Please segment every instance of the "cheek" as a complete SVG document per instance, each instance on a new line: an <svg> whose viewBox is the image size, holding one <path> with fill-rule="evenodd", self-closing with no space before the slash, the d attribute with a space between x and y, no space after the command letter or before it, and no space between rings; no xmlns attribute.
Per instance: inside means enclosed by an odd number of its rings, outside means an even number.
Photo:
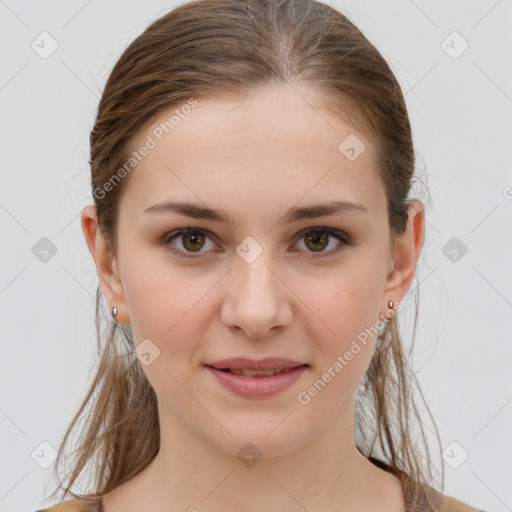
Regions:
<svg viewBox="0 0 512 512"><path fill-rule="evenodd" d="M139 256L125 262L125 292L135 344L138 345L142 340L149 339L157 346L160 352L155 367L164 366L176 376L185 377L183 369L191 366L203 333L212 319L211 299L218 276L212 275L208 277L169 265L163 264L160 257L149 264L150 254L146 258ZM149 365L146 369L149 375L156 371Z"/></svg>
<svg viewBox="0 0 512 512"><path fill-rule="evenodd" d="M120 250L124 251L121 271L122 271L126 299L132 323L142 326L151 325L154 332L161 332L165 324L172 324L172 320L184 309L184 297L186 300L186 283L183 274L166 261L165 249L148 245L148 241L140 241L128 236Z"/></svg>
<svg viewBox="0 0 512 512"><path fill-rule="evenodd" d="M140 347L138 352L142 370L159 397L165 397L166 402L177 404L189 404L189 399L182 386L190 379L189 370L194 352L197 348L197 340L201 339L199 335L194 335L194 313L192 297L184 297L181 290L182 282L166 282L161 279L156 279L152 273L145 278L132 278L127 287L132 330L135 345Z"/></svg>
<svg viewBox="0 0 512 512"><path fill-rule="evenodd" d="M355 271L342 268L343 276L335 281L331 280L327 287L325 282L312 293L306 295L306 302L311 309L322 322L316 322L323 327L323 331L328 335L322 338L330 340L326 345L342 348L347 342L373 327L378 319L378 315L380 300L380 275L371 272L367 265L364 272L362 269Z"/></svg>
<svg viewBox="0 0 512 512"><path fill-rule="evenodd" d="M339 391L343 389L354 389L362 379L372 357L380 324L378 323L379 289L375 284L378 278L367 271L366 273L352 273L323 288L308 296L307 304L319 320L311 323L313 330L310 334L315 341L320 355L320 372L325 373L323 381L331 383L328 387Z"/></svg>
<svg viewBox="0 0 512 512"><path fill-rule="evenodd" d="M146 338L153 340L159 347L164 347L164 342L177 337L176 333L180 332L188 323L184 321L194 305L195 293L186 293L191 286L183 274L174 270L158 261L151 261L151 253L145 259L142 254L133 255L132 259L126 258L123 269L124 275L123 280L126 300L135 341L137 343Z"/></svg>

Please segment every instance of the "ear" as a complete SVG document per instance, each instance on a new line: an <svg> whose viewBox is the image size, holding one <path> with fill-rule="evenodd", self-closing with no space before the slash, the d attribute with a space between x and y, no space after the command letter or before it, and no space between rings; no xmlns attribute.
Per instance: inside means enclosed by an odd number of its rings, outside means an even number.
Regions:
<svg viewBox="0 0 512 512"><path fill-rule="evenodd" d="M388 300L395 302L400 302L409 289L413 279L418 259L423 245L425 232L425 211L423 203L418 200L411 200L409 204L408 213L409 214L407 228L405 233L400 238L396 239L394 253L392 261L393 267L386 280L382 298L381 311L388 311Z"/></svg>
<svg viewBox="0 0 512 512"><path fill-rule="evenodd" d="M97 211L95 205L89 205L83 209L81 216L81 224L88 248L94 260L98 274L102 291L110 312L115 304L119 312L116 317L116 321L121 324L125 324L129 323L129 318L126 305L123 285L120 277L116 258L111 248L107 245L97 224Z"/></svg>

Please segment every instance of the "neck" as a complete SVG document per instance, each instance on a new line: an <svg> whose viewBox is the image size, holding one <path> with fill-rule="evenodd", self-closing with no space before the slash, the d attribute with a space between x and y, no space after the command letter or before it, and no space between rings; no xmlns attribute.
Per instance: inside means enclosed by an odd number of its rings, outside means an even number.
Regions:
<svg viewBox="0 0 512 512"><path fill-rule="evenodd" d="M309 440L293 451L269 458L248 448L242 453L229 453L200 436L159 404L161 432L160 451L153 461L140 474L112 493L123 506L113 507L111 496L104 498L104 512L116 512L116 507L127 512L145 509L156 511L183 510L194 512L204 509L214 512L237 510L273 512L315 510L339 512L353 510L386 511L385 503L401 501L401 487L397 478L371 463L355 447L353 401L334 422L328 425L323 433Z"/></svg>

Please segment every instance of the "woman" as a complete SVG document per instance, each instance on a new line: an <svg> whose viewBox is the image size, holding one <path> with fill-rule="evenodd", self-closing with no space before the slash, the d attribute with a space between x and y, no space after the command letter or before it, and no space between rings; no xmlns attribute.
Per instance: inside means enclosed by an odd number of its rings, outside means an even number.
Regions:
<svg viewBox="0 0 512 512"><path fill-rule="evenodd" d="M308 0L200 0L183 4L151 24L123 53L107 81L91 136L91 166L94 203L82 210L82 228L99 275L97 322L100 335L100 291L113 318L94 383L63 439L56 466L58 472L68 438L88 404L92 404L73 465L63 487L65 501L47 511L160 512L166 510L332 511L477 510L431 487L433 466L412 392L414 381L401 345L396 316L410 287L425 235L423 202L408 198L414 174L414 151L406 105L397 80L379 52L348 19L328 5ZM69 491L89 462L94 487L84 495ZM413 423L423 436L413 436Z"/></svg>

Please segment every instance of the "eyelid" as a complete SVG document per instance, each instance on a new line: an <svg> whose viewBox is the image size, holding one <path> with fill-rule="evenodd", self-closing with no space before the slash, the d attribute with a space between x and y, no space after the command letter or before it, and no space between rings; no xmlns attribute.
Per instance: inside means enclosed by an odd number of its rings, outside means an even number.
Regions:
<svg viewBox="0 0 512 512"><path fill-rule="evenodd" d="M335 248L325 252L313 252L297 250L291 252L306 252L308 255L304 258L327 257L336 255L348 246L352 245L351 236L345 232L337 228L333 228L326 225L317 225L305 228L294 235L295 242L294 245L300 241L305 236L310 233L323 233L338 240L339 244ZM215 243L215 236L208 229L191 226L169 231L161 237L160 244L179 256L180 257L191 258L198 258L202 255L212 251L196 252L197 253L183 251L174 247L171 242L173 239L185 234L196 233L202 234L209 238Z"/></svg>

